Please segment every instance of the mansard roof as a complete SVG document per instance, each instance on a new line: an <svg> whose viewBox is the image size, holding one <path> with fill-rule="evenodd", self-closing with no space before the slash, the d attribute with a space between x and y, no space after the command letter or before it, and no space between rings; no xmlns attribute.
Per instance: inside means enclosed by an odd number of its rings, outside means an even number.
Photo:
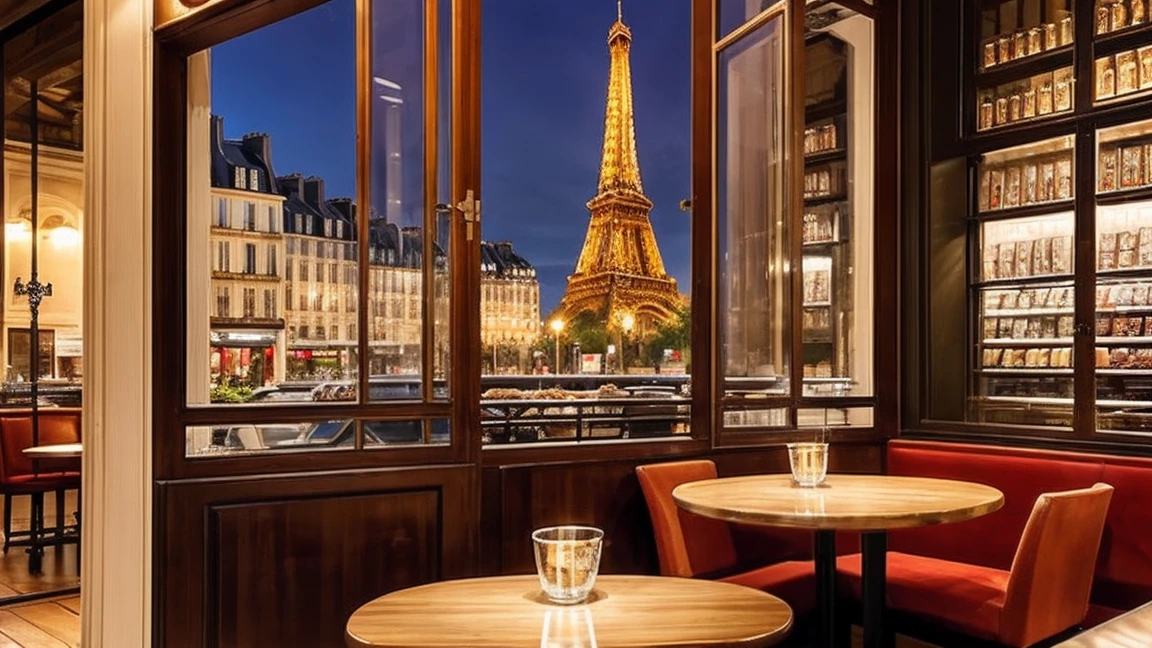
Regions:
<svg viewBox="0 0 1152 648"><path fill-rule="evenodd" d="M535 277L536 273L534 266L522 256L515 252L511 241L499 241L495 242L481 241L480 247L482 272L485 276L501 278L530 278Z"/></svg>
<svg viewBox="0 0 1152 648"><path fill-rule="evenodd" d="M273 185L275 175L271 160L270 136L263 134L248 134L241 140L229 140L224 138L223 118L214 114L211 118L210 131L211 165L211 183L212 187L236 189L233 170L238 167L245 171L245 190L271 194L278 193ZM257 187L250 186L251 169L258 171Z"/></svg>

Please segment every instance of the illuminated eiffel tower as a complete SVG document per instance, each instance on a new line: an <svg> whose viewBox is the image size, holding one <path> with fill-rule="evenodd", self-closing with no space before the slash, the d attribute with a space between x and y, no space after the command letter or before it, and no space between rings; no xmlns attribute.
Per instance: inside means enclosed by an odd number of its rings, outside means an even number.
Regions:
<svg viewBox="0 0 1152 648"><path fill-rule="evenodd" d="M624 23L618 0L618 18L609 30L610 71L607 98L603 151L597 194L586 204L591 214L585 241L574 273L569 276L565 294L553 315L568 321L585 311L607 314L609 324L616 327L626 315L632 315L639 331L650 330L655 323L670 320L686 300L678 291L676 280L666 273L649 217L653 204L643 191L637 156L629 54L631 46L631 31Z"/></svg>

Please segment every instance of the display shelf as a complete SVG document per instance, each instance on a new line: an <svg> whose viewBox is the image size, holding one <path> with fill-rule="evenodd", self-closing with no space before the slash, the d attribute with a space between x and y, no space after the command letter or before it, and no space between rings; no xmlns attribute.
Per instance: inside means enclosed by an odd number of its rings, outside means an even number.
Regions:
<svg viewBox="0 0 1152 648"><path fill-rule="evenodd" d="M801 245L806 252L826 252L828 249L842 244L844 242L837 240L826 240L824 241L819 241L805 242Z"/></svg>
<svg viewBox="0 0 1152 648"><path fill-rule="evenodd" d="M1128 346L1129 345L1152 345L1152 336L1136 336L1128 337L1106 336L1099 336L1095 338L1096 344L1105 346L1118 345Z"/></svg>
<svg viewBox="0 0 1152 648"><path fill-rule="evenodd" d="M985 346L1012 347L1022 347L1026 346L1035 347L1067 347L1072 345L1073 339L1069 337L1067 338L1025 338L1021 339L1009 338L991 338L982 340L981 344Z"/></svg>
<svg viewBox="0 0 1152 648"><path fill-rule="evenodd" d="M845 160L847 159L847 151L844 149L833 149L835 150L823 151L804 155L804 159L805 165L814 165L822 163Z"/></svg>
<svg viewBox="0 0 1152 648"><path fill-rule="evenodd" d="M1072 43L1042 53L996 65L974 75L974 83L979 87L992 87L1002 85L1071 65L1073 61Z"/></svg>
<svg viewBox="0 0 1152 648"><path fill-rule="evenodd" d="M1152 42L1152 23L1146 22L1140 25L1130 26L1119 30L1098 34L1094 37L1093 46L1093 53L1095 57L1114 54L1121 51L1136 49Z"/></svg>
<svg viewBox="0 0 1152 648"><path fill-rule="evenodd" d="M1113 280L1126 279L1152 279L1152 267L1133 267L1131 268L1101 269L1097 269L1096 272L1098 278Z"/></svg>
<svg viewBox="0 0 1152 648"><path fill-rule="evenodd" d="M1067 199L1048 202L1041 202L1018 207L994 209L983 211L978 211L971 216L980 221L1007 220L1026 217L1050 215L1056 215L1073 210L1075 205L1074 199Z"/></svg>
<svg viewBox="0 0 1152 648"><path fill-rule="evenodd" d="M995 279L983 280L971 283L974 288L994 288L1033 287L1037 285L1049 284L1064 281L1070 281L1075 278L1073 274L1061 274L1059 275L1041 275L1013 278Z"/></svg>
<svg viewBox="0 0 1152 648"><path fill-rule="evenodd" d="M1098 205L1118 205L1135 202L1146 201L1152 201L1152 184L1129 189L1122 189L1097 193L1096 201Z"/></svg>
<svg viewBox="0 0 1152 648"><path fill-rule="evenodd" d="M1152 369L1137 369L1115 368L1097 368L1095 372L1099 375L1116 376L1147 377L1152 375Z"/></svg>
<svg viewBox="0 0 1152 648"><path fill-rule="evenodd" d="M1068 308L1050 308L1028 309L989 309L984 312L985 317L1018 317L1041 316L1073 315L1074 309L1070 307Z"/></svg>
<svg viewBox="0 0 1152 648"><path fill-rule="evenodd" d="M806 106L805 111L805 121L810 123L837 116L846 112L848 107L846 99L841 97Z"/></svg>
<svg viewBox="0 0 1152 648"><path fill-rule="evenodd" d="M1002 376L1019 375L1032 376L1073 376L1074 370L1070 368L1028 367L1020 368L989 368L977 370L980 375Z"/></svg>
<svg viewBox="0 0 1152 648"><path fill-rule="evenodd" d="M971 399L978 402L983 401L1005 403L1024 403L1042 405L1073 406L1073 398L1055 397L1027 396L976 396Z"/></svg>
<svg viewBox="0 0 1152 648"><path fill-rule="evenodd" d="M806 302L802 304L802 308L828 308L832 306L831 302Z"/></svg>
<svg viewBox="0 0 1152 648"><path fill-rule="evenodd" d="M808 197L803 199L803 204L806 206L814 206L838 202L845 202L848 198L847 194L842 192L832 194Z"/></svg>

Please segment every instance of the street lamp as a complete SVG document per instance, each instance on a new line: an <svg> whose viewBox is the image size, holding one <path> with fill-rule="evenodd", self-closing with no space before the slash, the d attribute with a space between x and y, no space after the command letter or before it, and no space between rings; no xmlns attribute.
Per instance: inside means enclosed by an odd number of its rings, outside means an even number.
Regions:
<svg viewBox="0 0 1152 648"><path fill-rule="evenodd" d="M555 362L554 373L559 374L560 358L560 335L564 327L564 322L559 318L551 321L551 327L555 335Z"/></svg>
<svg viewBox="0 0 1152 648"><path fill-rule="evenodd" d="M633 315L629 313L624 313L621 317L620 322L621 326L619 334L618 359L619 368L621 374L625 374L624 349L624 336L631 331L635 323Z"/></svg>

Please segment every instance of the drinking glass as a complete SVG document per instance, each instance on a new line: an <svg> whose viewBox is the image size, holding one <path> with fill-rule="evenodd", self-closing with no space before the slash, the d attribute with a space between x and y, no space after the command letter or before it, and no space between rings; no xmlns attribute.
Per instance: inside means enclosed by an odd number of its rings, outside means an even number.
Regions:
<svg viewBox="0 0 1152 648"><path fill-rule="evenodd" d="M794 482L801 487L816 487L823 483L827 474L828 452L828 444L824 442L801 442L787 444L791 472Z"/></svg>
<svg viewBox="0 0 1152 648"><path fill-rule="evenodd" d="M557 526L538 529L532 533L537 570L542 589L551 602L563 604L573 604L583 602L591 592L598 572L604 532L599 528L583 526Z"/></svg>

